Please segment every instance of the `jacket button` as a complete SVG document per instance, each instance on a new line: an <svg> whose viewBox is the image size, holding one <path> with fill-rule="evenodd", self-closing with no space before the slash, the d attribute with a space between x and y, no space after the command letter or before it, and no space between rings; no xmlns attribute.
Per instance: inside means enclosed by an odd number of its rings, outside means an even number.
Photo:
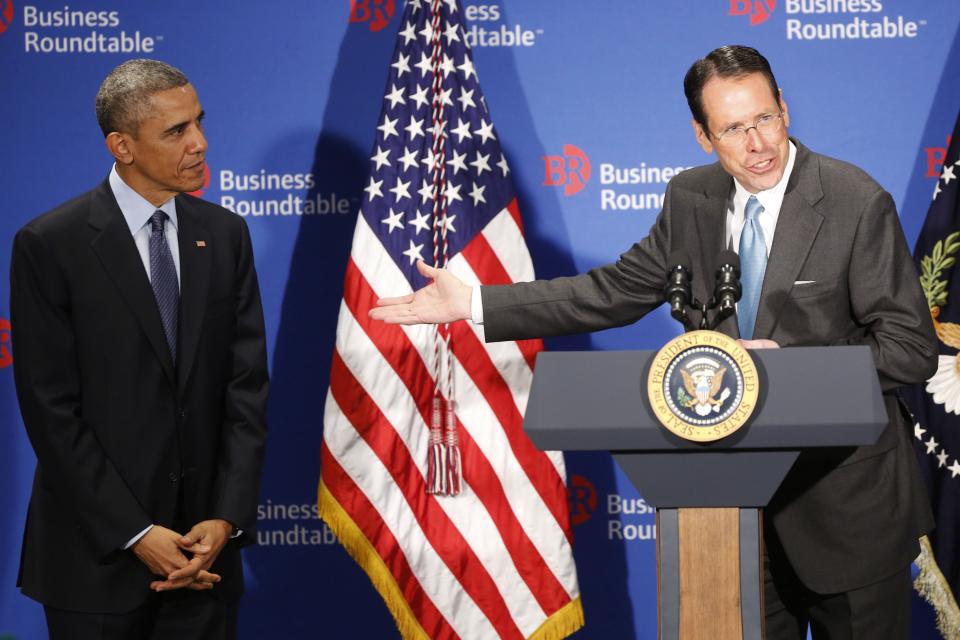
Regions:
<svg viewBox="0 0 960 640"><path fill-rule="evenodd" d="M175 482L179 479L179 475L175 472L169 472L168 477L171 482Z"/></svg>

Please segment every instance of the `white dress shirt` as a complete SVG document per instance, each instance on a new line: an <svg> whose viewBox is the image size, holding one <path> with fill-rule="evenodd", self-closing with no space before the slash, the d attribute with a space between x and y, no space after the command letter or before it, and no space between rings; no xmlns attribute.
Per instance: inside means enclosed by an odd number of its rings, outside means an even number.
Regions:
<svg viewBox="0 0 960 640"><path fill-rule="evenodd" d="M174 197L172 197L157 208L123 181L114 164L109 177L109 184L134 240L148 278L152 280L149 253L149 241L152 234L150 219L158 208L168 215L170 224L164 225L165 237L172 256L178 280L178 287L180 282L180 262L178 238L178 221Z"/></svg>
<svg viewBox="0 0 960 640"><path fill-rule="evenodd" d="M739 254L740 237L745 223L745 206L750 196L755 196L763 208L762 212L758 214L757 219L764 237L767 255L769 257L773 241L776 226L789 178L795 164L796 148L792 141L788 141L789 146L788 161L781 179L771 188L754 194L749 192L734 178L734 194L728 205L726 223L726 233L727 247Z"/></svg>

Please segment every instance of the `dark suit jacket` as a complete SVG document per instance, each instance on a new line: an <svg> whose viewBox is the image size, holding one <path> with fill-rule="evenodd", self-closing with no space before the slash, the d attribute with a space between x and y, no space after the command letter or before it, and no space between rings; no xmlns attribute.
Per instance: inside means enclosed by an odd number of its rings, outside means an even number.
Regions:
<svg viewBox="0 0 960 640"><path fill-rule="evenodd" d="M29 223L15 236L11 270L11 313L16 350L15 379L22 416L38 460L24 536L19 583L26 595L53 607L78 611L119 613L133 609L146 599L153 576L132 552L120 549L150 523L172 528L180 490L183 497L180 518L191 525L205 519L222 518L241 528L245 535L227 544L212 569L224 578L213 592L225 598L237 598L243 589L239 547L255 535L257 498L266 436L265 407L268 387L262 310L248 231L242 219L218 206L184 195L177 197L181 283L181 312L177 368L173 368L158 310L141 258L107 181Z"/></svg>
<svg viewBox="0 0 960 640"><path fill-rule="evenodd" d="M917 538L932 527L932 517L913 454L908 423L893 390L901 385L923 381L936 370L937 347L930 317L891 196L862 171L849 164L815 154L795 140L798 151L782 205L764 280L754 338L770 338L782 346L867 344L873 352L891 423L876 444L859 448L804 453L766 510L792 566L805 586L822 593L846 591L875 582L906 566L919 552ZM481 289L487 340L516 339L602 329L634 322L661 303L668 257L673 250L683 249L691 256L694 295L703 301L711 296L718 255L724 247L727 202L733 188L732 179L718 163L682 172L669 183L662 211L649 235L623 254L617 262L573 278ZM729 335L739 336L734 316L717 329Z"/></svg>

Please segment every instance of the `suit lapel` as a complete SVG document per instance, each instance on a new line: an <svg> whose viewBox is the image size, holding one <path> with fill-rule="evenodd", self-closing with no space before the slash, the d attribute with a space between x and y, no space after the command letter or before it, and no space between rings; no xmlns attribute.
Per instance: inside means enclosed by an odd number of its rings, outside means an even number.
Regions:
<svg viewBox="0 0 960 640"><path fill-rule="evenodd" d="M754 334L754 338L768 338L774 330L784 303L814 243L824 218L813 207L823 196L819 175L819 160L798 142L794 140L797 150L794 171L790 177L778 219L773 242L763 284Z"/></svg>
<svg viewBox="0 0 960 640"><path fill-rule="evenodd" d="M706 181L702 199L698 202L695 212L695 218L700 246L700 263L703 267L697 277L700 281L699 289L707 299L700 302L708 302L713 292L715 275L718 265L719 253L726 248L726 219L728 202L732 180L717 164L715 173ZM736 323L732 322L732 332L727 320L716 329L736 337Z"/></svg>
<svg viewBox="0 0 960 640"><path fill-rule="evenodd" d="M187 382L196 354L206 308L210 276L211 254L210 237L201 217L185 197L178 196L176 201L178 221L178 237L181 273L181 287L180 324L178 368L178 386L182 390Z"/></svg>
<svg viewBox="0 0 960 640"><path fill-rule="evenodd" d="M140 256L130 231L110 188L108 181L104 181L95 191L91 203L89 225L98 231L90 246L103 265L108 276L116 285L121 295L140 325L170 380L174 380L173 363L164 334L157 304Z"/></svg>

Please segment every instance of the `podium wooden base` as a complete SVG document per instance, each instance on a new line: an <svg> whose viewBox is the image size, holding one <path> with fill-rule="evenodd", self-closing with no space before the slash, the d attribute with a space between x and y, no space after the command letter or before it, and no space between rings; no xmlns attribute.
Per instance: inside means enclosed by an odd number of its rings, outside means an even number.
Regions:
<svg viewBox="0 0 960 640"><path fill-rule="evenodd" d="M663 640L763 640L762 526L760 509L718 508L682 508L678 509L659 509L657 515L658 596L659 638Z"/></svg>

